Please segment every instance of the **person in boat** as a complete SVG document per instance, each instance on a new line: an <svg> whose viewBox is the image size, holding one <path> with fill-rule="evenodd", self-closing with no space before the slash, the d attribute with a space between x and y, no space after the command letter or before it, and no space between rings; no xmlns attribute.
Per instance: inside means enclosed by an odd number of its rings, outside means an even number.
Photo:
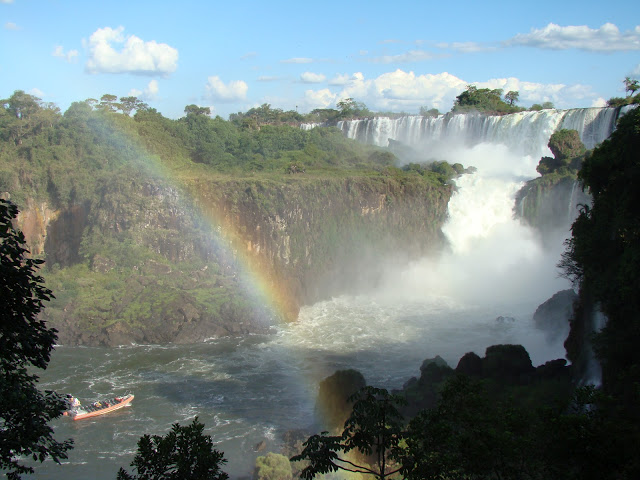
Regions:
<svg viewBox="0 0 640 480"><path fill-rule="evenodd" d="M74 409L80 407L81 405L80 401L76 398L71 395L72 394L66 394L66 399L69 409Z"/></svg>

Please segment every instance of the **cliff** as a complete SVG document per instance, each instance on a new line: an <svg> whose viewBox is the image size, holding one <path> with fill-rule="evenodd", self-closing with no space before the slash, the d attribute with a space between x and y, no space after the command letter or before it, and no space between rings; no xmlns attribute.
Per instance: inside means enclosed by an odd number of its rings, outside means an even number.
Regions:
<svg viewBox="0 0 640 480"><path fill-rule="evenodd" d="M43 202L27 201L19 220L33 253L45 255L47 267L43 274L57 298L45 309L50 325L58 329L60 344L115 345L133 343L189 343L223 335L267 331L276 321L295 321L300 306L376 283L384 271L385 263L401 255L409 259L436 249L444 242L439 229L445 219L451 188L416 177L376 176L330 177L298 175L276 179L268 176L244 178L218 177L182 179L180 185L150 176L124 175L109 177L98 183L96 200L55 210Z"/></svg>

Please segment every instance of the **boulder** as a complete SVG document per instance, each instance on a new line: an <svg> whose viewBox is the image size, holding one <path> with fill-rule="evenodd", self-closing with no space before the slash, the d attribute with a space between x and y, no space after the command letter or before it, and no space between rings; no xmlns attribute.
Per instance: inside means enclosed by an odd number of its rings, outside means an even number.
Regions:
<svg viewBox="0 0 640 480"><path fill-rule="evenodd" d="M573 305L578 296L572 289L568 289L556 293L536 309L533 318L535 326L545 332L545 337L551 342L566 338L569 332L569 321L573 314Z"/></svg>
<svg viewBox="0 0 640 480"><path fill-rule="evenodd" d="M342 430L344 423L351 413L353 403L347 399L367 385L363 375L357 370L350 369L348 370L338 370L332 375L326 378L320 382L318 395L316 405L316 411L319 416L321 421L330 430Z"/></svg>
<svg viewBox="0 0 640 480"><path fill-rule="evenodd" d="M473 352L468 352L460 359L456 367L455 371L469 376L473 376L478 377L482 375L483 368L483 364L482 360L478 355Z"/></svg>
<svg viewBox="0 0 640 480"><path fill-rule="evenodd" d="M528 381L535 370L533 366L529 355L525 348L521 345L513 345L505 344L491 346L486 349L485 357L482 362L482 366L483 376L512 383L525 383Z"/></svg>

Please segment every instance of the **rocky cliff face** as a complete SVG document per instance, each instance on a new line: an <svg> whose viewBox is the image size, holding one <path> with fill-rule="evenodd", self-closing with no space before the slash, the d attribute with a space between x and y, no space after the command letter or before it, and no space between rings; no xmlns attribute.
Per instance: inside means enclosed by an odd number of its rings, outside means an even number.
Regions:
<svg viewBox="0 0 640 480"><path fill-rule="evenodd" d="M29 204L18 219L33 253L47 258L46 283L58 298L46 310L51 325L59 329L60 343L117 345L131 343L191 342L222 335L264 331L275 321L274 314L290 321L296 318L300 306L374 282L384 273L384 259L400 255L409 258L432 251L443 243L440 228L446 217L450 188L421 182L401 182L393 178L306 178L301 175L284 182L264 179L192 181L179 188L157 180L132 178L103 184L96 201L53 212L45 205ZM246 281L246 265L271 287L275 309L264 308Z"/></svg>
<svg viewBox="0 0 640 480"><path fill-rule="evenodd" d="M584 192L574 174L559 175L555 174L549 174L530 181L517 193L515 213L530 225L538 229L546 237L551 236L556 232L566 233L579 212L579 206L583 204L590 204L590 196Z"/></svg>

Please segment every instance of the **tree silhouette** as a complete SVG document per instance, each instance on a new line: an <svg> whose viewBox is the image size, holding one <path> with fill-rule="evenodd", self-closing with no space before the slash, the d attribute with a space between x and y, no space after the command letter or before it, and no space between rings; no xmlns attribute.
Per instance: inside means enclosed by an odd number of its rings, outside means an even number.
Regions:
<svg viewBox="0 0 640 480"><path fill-rule="evenodd" d="M166 436L144 435L138 442L138 451L131 464L135 471L135 475L129 473L122 468L118 471L117 480L225 480L229 477L220 467L226 462L223 452L214 449L212 440L209 435L204 435L204 424L200 423L196 417L190 425L182 426L177 423L173 425L171 430Z"/></svg>
<svg viewBox="0 0 640 480"><path fill-rule="evenodd" d="M403 467L401 462L403 451L400 444L405 437L403 418L396 406L406 403L400 396L389 394L387 390L370 387L365 387L348 399L354 402L352 413L346 421L342 435L330 437L327 432L312 436L305 442L303 451L298 455L291 458L292 461L307 460L310 464L300 472L300 478L311 479L317 475L341 470L351 472L372 475L377 479L385 479L401 471Z"/></svg>
<svg viewBox="0 0 640 480"><path fill-rule="evenodd" d="M38 317L44 302L53 297L52 292L43 286L43 279L35 273L42 261L30 258L25 245L24 235L13 227L13 221L17 216L17 206L6 200L0 198L0 296L2 303L0 310L0 468L7 471L7 478L19 480L21 473L33 473L34 469L21 463L20 457L29 457L41 462L49 457L56 461L67 458L66 452L73 447L70 439L59 443L53 437L53 429L48 425L51 420L61 416L66 407L63 398L52 391L40 392L36 386L39 377L29 371L33 368L46 369L57 337L55 329L47 328L45 322Z"/></svg>

